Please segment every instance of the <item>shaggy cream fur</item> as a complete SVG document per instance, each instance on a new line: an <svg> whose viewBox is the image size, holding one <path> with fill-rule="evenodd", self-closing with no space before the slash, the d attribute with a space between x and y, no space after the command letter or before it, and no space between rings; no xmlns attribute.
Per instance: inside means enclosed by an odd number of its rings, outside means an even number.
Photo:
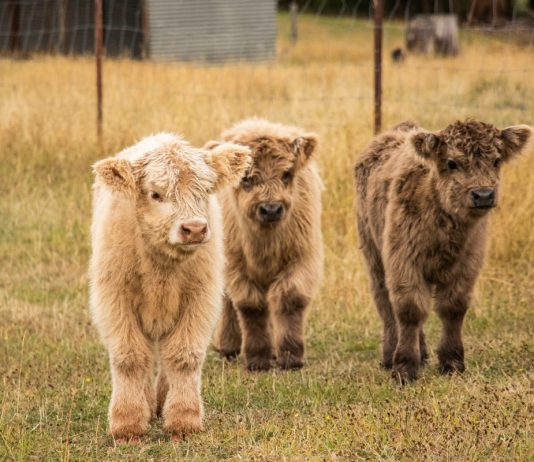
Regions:
<svg viewBox="0 0 534 462"><path fill-rule="evenodd" d="M203 409L200 394L201 368L220 311L223 292L223 271L224 261L220 209L214 193L225 184L237 184L251 162L249 148L227 143L211 151L193 148L177 135L159 134L145 139L115 156L98 162L94 166L95 175L92 238L93 252L90 267L90 303L94 322L109 352L113 388L109 412L110 433L118 439L136 438L148 431L150 418L158 412L163 415L165 429L176 437L202 428ZM183 229L191 223L201 228L194 239ZM156 388L153 383L154 366L159 358L159 369Z"/></svg>

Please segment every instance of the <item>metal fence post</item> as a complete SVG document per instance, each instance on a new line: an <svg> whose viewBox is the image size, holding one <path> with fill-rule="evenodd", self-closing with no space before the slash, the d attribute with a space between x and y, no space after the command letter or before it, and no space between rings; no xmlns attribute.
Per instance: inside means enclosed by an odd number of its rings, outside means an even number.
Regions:
<svg viewBox="0 0 534 462"><path fill-rule="evenodd" d="M10 51L15 55L20 49L21 42L20 41L20 6L16 0L10 0L9 4L10 18L11 25L10 26L10 33L9 37L10 43Z"/></svg>
<svg viewBox="0 0 534 462"><path fill-rule="evenodd" d="M100 143L102 140L103 111L102 104L103 100L102 83L102 61L103 39L103 21L102 0L95 0L95 20L94 31L95 47L96 69L96 80L97 102L97 136Z"/></svg>
<svg viewBox="0 0 534 462"><path fill-rule="evenodd" d="M66 39L67 17L67 0L59 0L58 9L59 34L57 49L58 54L66 54Z"/></svg>
<svg viewBox="0 0 534 462"><path fill-rule="evenodd" d="M148 0L143 0L142 3L142 46L141 57L144 59L148 59L150 54L150 39L149 32L150 34L149 23Z"/></svg>
<svg viewBox="0 0 534 462"><path fill-rule="evenodd" d="M382 29L384 7L383 0L374 0L374 130L375 134L380 133L382 121L381 113L382 91L382 45L383 27Z"/></svg>
<svg viewBox="0 0 534 462"><path fill-rule="evenodd" d="M293 43L296 43L298 39L298 28L297 24L298 8L298 4L296 0L292 0L290 4L290 27L291 39Z"/></svg>

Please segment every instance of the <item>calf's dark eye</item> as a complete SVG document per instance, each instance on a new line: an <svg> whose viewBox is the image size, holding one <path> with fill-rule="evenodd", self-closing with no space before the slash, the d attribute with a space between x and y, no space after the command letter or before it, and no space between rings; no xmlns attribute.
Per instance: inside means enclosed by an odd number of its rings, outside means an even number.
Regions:
<svg viewBox="0 0 534 462"><path fill-rule="evenodd" d="M246 191L248 191L252 188L253 184L253 181L251 177L244 177L243 179L242 177L241 184L242 188Z"/></svg>
<svg viewBox="0 0 534 462"><path fill-rule="evenodd" d="M282 177L283 182L287 185L290 181L292 178L292 173L289 171L285 171Z"/></svg>
<svg viewBox="0 0 534 462"><path fill-rule="evenodd" d="M493 163L494 167L497 168L501 165L501 159L499 158L500 159L495 159Z"/></svg>
<svg viewBox="0 0 534 462"><path fill-rule="evenodd" d="M447 166L448 170L457 170L458 168L458 163L451 159L450 158L447 162Z"/></svg>
<svg viewBox="0 0 534 462"><path fill-rule="evenodd" d="M161 201L162 199L161 195L158 193L154 191L153 190L150 194L151 199L155 200L156 201Z"/></svg>

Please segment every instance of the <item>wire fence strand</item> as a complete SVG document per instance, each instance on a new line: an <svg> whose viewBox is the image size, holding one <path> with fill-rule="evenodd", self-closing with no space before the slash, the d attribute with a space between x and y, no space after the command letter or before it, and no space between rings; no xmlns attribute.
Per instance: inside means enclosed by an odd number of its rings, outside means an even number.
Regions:
<svg viewBox="0 0 534 462"><path fill-rule="evenodd" d="M343 125L343 113L353 118L356 111L351 105L371 111L374 101L372 78L377 69L373 61L372 1L363 0L340 2L337 11L332 11L331 1L300 1L290 16L288 2L264 1L261 11L257 9L258 2L234 1L208 0L212 12L201 8L182 10L175 26L167 25L161 30L150 28L150 18L172 10L170 1L103 0L103 32L105 111L125 110L138 100L146 101L153 97L207 104L236 101L252 107L291 106L295 114L306 118L310 108L323 107L325 116L324 125ZM499 25L479 23L467 28L463 23L460 29L460 61L454 57L415 54L406 49L406 31L416 9L410 1L387 2L382 28L384 48L382 57L383 87L382 104L386 120L410 117L413 105L430 113L442 111L464 115L482 115L487 111L500 111L513 120L534 117L534 22L515 14L507 19L503 17ZM95 51L95 2L82 0L11 0L0 3L0 52L4 62L64 60L77 56L92 56ZM180 74L191 73L191 81L178 87L168 80L163 87L152 88L120 71L121 62L136 59L144 73L157 74L161 68ZM0 93L5 94L27 90L25 82L0 81ZM207 16L210 23L203 41L198 41L186 24L204 23ZM72 80L63 78L62 83L84 92L95 91L93 87L73 76ZM199 59L178 59L182 52L175 49L188 46ZM220 85L222 75L231 76L231 84ZM154 57L154 47L159 47L163 54ZM180 35L175 29L187 30L188 36ZM245 48L244 42L254 43L255 48ZM314 114L311 118L317 124L320 116ZM373 120L371 113L363 115Z"/></svg>

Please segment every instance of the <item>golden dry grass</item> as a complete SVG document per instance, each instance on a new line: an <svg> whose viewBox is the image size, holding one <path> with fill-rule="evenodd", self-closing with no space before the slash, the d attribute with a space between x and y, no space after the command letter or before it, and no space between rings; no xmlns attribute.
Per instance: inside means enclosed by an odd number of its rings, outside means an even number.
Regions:
<svg viewBox="0 0 534 462"><path fill-rule="evenodd" d="M282 17L277 61L265 64L240 64L216 67L120 60L105 62L105 138L102 150L95 141L94 68L92 60L42 57L27 61L0 60L0 460L217 460L533 460L534 452L532 429L534 364L534 185L533 152L505 168L501 207L494 213L489 258L466 322L465 336L468 371L461 377L439 377L434 356L418 382L400 390L379 367L380 323L372 303L354 229L351 166L358 152L372 136L372 33L369 22L308 17L301 21L301 42L294 48L288 43L286 17ZM195 144L202 144L239 119L252 114L316 130L322 138L319 159L325 184L323 225L326 251L326 278L310 312L308 331L308 366L300 372L250 375L238 364L224 364L211 352L204 373L203 391L207 410L207 431L174 445L156 426L139 446L115 446L106 433L106 416L110 385L106 356L88 316L86 267L89 253L91 163L154 131L180 131ZM500 126L534 122L533 50L491 36L463 33L463 53L456 59L411 57L401 66L392 65L387 52L402 43L403 29L395 24L386 29L384 117L385 127L411 117L432 130L459 118L476 117ZM435 348L439 326L433 317L429 323L429 343Z"/></svg>

